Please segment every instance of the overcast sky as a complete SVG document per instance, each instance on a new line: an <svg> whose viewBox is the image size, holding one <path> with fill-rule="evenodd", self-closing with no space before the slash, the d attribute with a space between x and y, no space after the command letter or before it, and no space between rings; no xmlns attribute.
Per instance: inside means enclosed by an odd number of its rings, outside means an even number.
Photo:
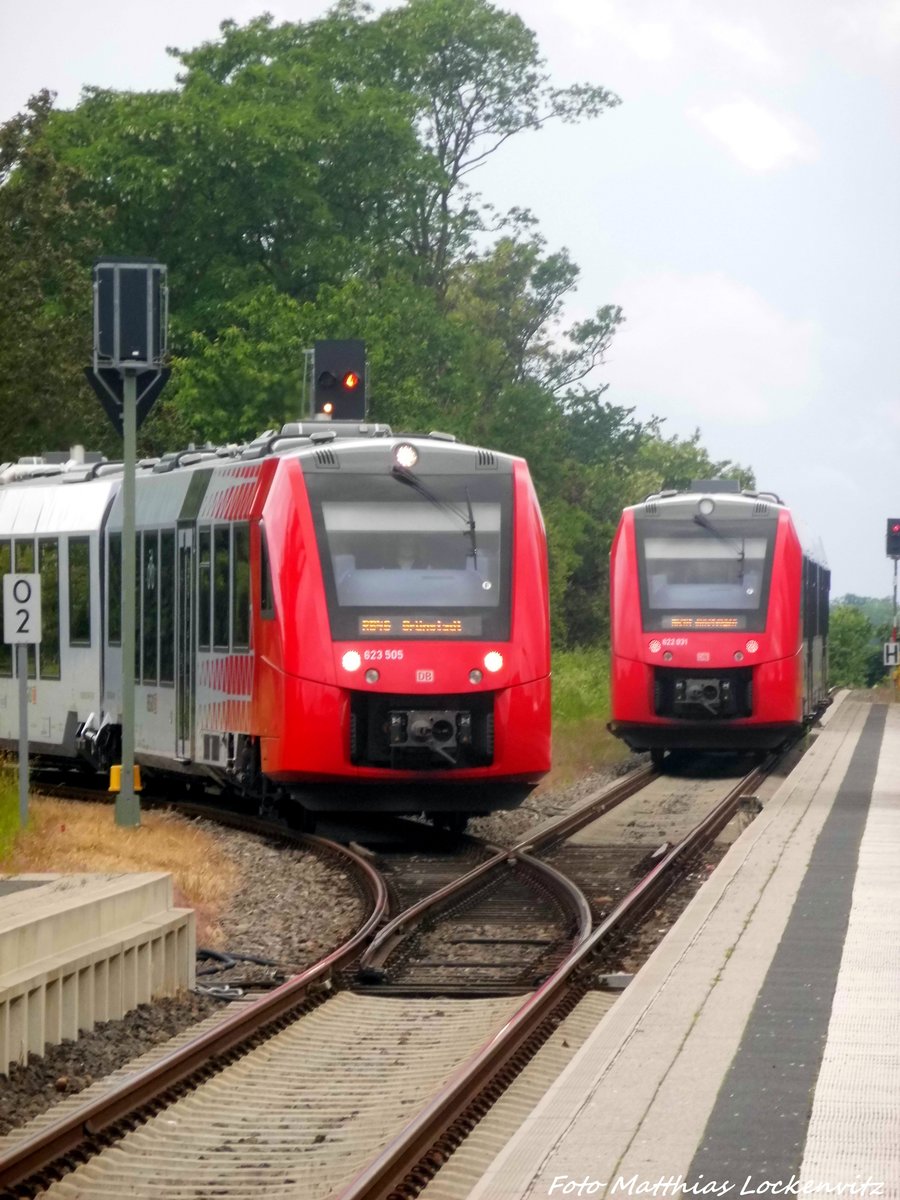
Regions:
<svg viewBox="0 0 900 1200"><path fill-rule="evenodd" d="M615 91L624 103L595 122L550 128L513 139L471 182L492 204L531 207L551 250L566 246L583 273L568 315L577 320L605 303L622 304L627 318L598 377L610 382L607 400L666 418L664 432L689 436L697 426L711 455L753 466L760 488L777 491L826 545L834 594L888 595L893 571L884 553L885 518L900 515L900 393L897 328L900 311L900 0L589 0L514 0L501 6L518 13L536 33L552 74L561 83L589 80ZM0 121L9 118L42 86L57 91L59 107L73 106L83 84L142 89L171 87L176 67L165 46L188 48L215 37L221 19L245 21L267 9L279 20L307 20L326 11L316 0L256 4L247 0L29 0L0 0Z"/></svg>

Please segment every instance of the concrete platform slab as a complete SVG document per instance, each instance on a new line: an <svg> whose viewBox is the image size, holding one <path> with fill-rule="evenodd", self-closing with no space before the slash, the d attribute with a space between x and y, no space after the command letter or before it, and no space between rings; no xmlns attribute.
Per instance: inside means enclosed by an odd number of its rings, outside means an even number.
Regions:
<svg viewBox="0 0 900 1200"><path fill-rule="evenodd" d="M174 907L172 880L167 872L133 874L13 877L3 882L12 885L0 890L0 1074L13 1062L25 1062L28 1053L42 1054L46 1046L91 1030L96 1022L122 1017L135 1006L194 984L195 942L193 910Z"/></svg>

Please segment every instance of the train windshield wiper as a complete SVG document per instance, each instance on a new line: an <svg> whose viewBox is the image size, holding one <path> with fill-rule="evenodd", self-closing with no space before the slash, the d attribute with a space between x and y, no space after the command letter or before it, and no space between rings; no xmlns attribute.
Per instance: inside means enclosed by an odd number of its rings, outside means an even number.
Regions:
<svg viewBox="0 0 900 1200"><path fill-rule="evenodd" d="M742 583L744 576L745 550L745 540L742 535L739 543L734 539L724 534L713 525L704 514L695 514L692 520L722 541L734 547L739 563L739 578Z"/></svg>
<svg viewBox="0 0 900 1200"><path fill-rule="evenodd" d="M449 514L463 522L466 527L465 534L471 539L473 563L477 568L476 525L468 487L465 488L467 513L457 506L439 496L411 471L396 464L392 468L392 476L411 487L419 494L440 510Z"/></svg>

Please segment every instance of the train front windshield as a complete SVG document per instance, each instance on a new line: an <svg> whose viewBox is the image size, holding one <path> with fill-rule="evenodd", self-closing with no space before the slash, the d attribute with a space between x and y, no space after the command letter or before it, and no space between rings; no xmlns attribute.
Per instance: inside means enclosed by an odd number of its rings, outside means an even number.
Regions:
<svg viewBox="0 0 900 1200"><path fill-rule="evenodd" d="M750 522L715 519L701 523L674 521L638 522L637 527L643 629L658 631L760 631L765 628L775 523L761 519Z"/></svg>
<svg viewBox="0 0 900 1200"><path fill-rule="evenodd" d="M498 476L490 479L446 475L428 478L420 487L406 485L393 476L348 475L341 478L315 479L311 492L333 634L336 639L435 637L445 639L500 639L508 637L511 524L511 477Z"/></svg>

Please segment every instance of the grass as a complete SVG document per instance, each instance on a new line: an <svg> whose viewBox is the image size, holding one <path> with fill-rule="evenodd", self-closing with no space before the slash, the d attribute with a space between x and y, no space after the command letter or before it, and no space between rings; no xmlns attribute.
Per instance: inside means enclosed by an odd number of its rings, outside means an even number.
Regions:
<svg viewBox="0 0 900 1200"><path fill-rule="evenodd" d="M71 873L106 873L164 871L172 872L176 904L196 909L199 944L218 945L217 915L240 885L240 874L215 837L177 814L159 811L142 812L140 827L122 827L115 825L115 805L66 801L32 794L29 805L28 827L18 833L18 798L15 769L11 771L15 819L11 838L0 844L0 873L9 874L50 872ZM5 789L0 804L5 814Z"/></svg>
<svg viewBox="0 0 900 1200"><path fill-rule="evenodd" d="M18 774L16 765L6 758L0 758L0 864L10 851L19 826Z"/></svg>
<svg viewBox="0 0 900 1200"><path fill-rule="evenodd" d="M541 786L544 790L565 785L594 770L622 761L628 754L627 748L607 731L606 724L609 718L609 652L604 646L557 652L553 655L553 768Z"/></svg>

